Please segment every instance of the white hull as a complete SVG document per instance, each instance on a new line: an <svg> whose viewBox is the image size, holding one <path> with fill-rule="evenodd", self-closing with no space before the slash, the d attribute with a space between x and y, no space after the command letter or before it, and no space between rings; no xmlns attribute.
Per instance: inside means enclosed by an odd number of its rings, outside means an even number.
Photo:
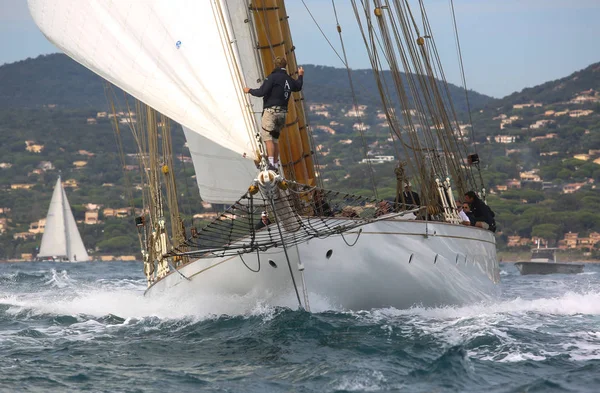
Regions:
<svg viewBox="0 0 600 393"><path fill-rule="evenodd" d="M359 228L342 236L337 235L322 239L313 239L288 250L300 296L304 302L298 263L298 257L305 266L304 276L310 303L323 299L336 307L355 310L385 307L407 308L413 305L434 306L485 300L495 293L499 275L494 234L479 228L433 222L390 219L365 225L357 240ZM290 299L296 299L283 249L273 249L261 254L261 271L255 274L246 268L239 256L200 259L178 269L181 274L172 272L149 288L146 294L153 295L175 287L182 291L197 290L206 294L252 296L258 301L266 301L275 305L290 306ZM247 265L255 269L258 264L256 253L241 256ZM270 266L269 259L276 263L277 268Z"/></svg>

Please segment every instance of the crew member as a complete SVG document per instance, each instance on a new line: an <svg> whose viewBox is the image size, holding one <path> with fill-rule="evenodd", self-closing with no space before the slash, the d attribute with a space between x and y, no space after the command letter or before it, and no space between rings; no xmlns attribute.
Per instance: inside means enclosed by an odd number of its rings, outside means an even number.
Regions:
<svg viewBox="0 0 600 393"><path fill-rule="evenodd" d="M269 163L268 169L273 170L277 172L279 168L279 153L278 140L281 132L284 127L287 113L288 102L292 92L296 92L302 90L304 71L302 67L298 67L298 79L296 80L289 76L286 69L287 63L286 59L278 56L275 60L275 68L258 89L252 89L245 87L243 91L257 97L263 97L262 129L261 134L262 138L266 145L266 149Z"/></svg>

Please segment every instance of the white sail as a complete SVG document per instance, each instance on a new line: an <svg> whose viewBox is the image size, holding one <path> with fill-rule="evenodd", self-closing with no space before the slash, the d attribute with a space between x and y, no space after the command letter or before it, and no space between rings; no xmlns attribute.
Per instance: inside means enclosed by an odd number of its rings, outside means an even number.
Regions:
<svg viewBox="0 0 600 393"><path fill-rule="evenodd" d="M55 187L46 219L46 224L39 252L37 258L51 258L63 261L78 262L88 261L89 257L80 235L65 192L59 176Z"/></svg>
<svg viewBox="0 0 600 393"><path fill-rule="evenodd" d="M39 252L37 257L67 257L67 243L65 235L66 231L63 204L63 198L64 196L60 176L56 183L46 218L46 223Z"/></svg>
<svg viewBox="0 0 600 393"><path fill-rule="evenodd" d="M197 182L202 200L213 203L233 204L247 191L249 186L256 175L257 170L253 161L245 159L233 152L190 130L186 127L183 127L190 151L194 167Z"/></svg>
<svg viewBox="0 0 600 393"><path fill-rule="evenodd" d="M65 192L61 185L63 197L63 208L65 221L64 225L66 229L65 232L67 239L67 257L70 262L81 262L88 261L89 257L85 248L74 217Z"/></svg>
<svg viewBox="0 0 600 393"><path fill-rule="evenodd" d="M237 201L247 190L252 181L256 176L256 168L253 161L245 158L236 152L226 148L184 126L183 130L189 147L196 175L197 182L202 199L206 202L231 204ZM233 55L242 73L245 84L253 86L263 79L261 62L256 47L251 24L246 21L252 21L247 0L223 0L224 20L232 40ZM262 107L261 99L247 96L250 101L255 124L259 124Z"/></svg>
<svg viewBox="0 0 600 393"><path fill-rule="evenodd" d="M239 62L238 46L251 46L250 33L234 32L228 14L242 15L242 8L248 5L242 0L217 1L213 0L144 0L95 1L89 0L28 0L29 9L34 20L46 37L72 58L140 100L172 119L240 156L252 160L255 156L256 115L249 108L249 102L243 91L245 83ZM259 78L247 82L254 85Z"/></svg>

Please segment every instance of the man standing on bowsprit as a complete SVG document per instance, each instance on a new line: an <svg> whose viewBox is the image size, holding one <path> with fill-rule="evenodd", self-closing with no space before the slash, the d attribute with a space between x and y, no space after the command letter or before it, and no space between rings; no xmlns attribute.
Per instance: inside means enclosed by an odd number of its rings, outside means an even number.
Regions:
<svg viewBox="0 0 600 393"><path fill-rule="evenodd" d="M278 172L279 160L279 153L278 140L281 132L284 127L287 113L288 102L292 92L296 92L302 90L304 71L302 67L298 67L298 79L295 80L287 74L286 68L287 62L285 58L277 57L274 62L275 68L271 74L266 78L260 88L256 89L244 88L244 92L252 95L256 97L263 97L262 129L261 134L263 141L265 141L269 164L268 169Z"/></svg>

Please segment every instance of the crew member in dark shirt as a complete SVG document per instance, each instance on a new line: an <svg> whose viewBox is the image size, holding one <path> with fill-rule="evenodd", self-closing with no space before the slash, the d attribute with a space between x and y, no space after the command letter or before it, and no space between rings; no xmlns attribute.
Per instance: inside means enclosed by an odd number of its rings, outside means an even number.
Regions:
<svg viewBox="0 0 600 393"><path fill-rule="evenodd" d="M477 195L474 191L470 191L465 194L465 201L470 205L470 209L473 217L471 225L476 226L482 228L491 230L495 232L496 226L493 212Z"/></svg>
<svg viewBox="0 0 600 393"><path fill-rule="evenodd" d="M263 97L262 129L261 134L263 141L265 142L269 164L268 169L278 172L279 160L279 152L278 141L281 131L285 126L288 104L292 92L296 92L302 90L304 71L302 67L298 67L298 79L296 80L289 76L286 69L287 63L286 59L278 56L275 60L275 68L269 76L264 81L260 88L256 89L244 88L244 92L257 97Z"/></svg>
<svg viewBox="0 0 600 393"><path fill-rule="evenodd" d="M412 209L416 208L420 206L420 198L418 194L414 191L412 191L410 183L406 183L403 191L398 196L398 203L402 204L403 208Z"/></svg>
<svg viewBox="0 0 600 393"><path fill-rule="evenodd" d="M255 230L258 230L263 228L271 224L270 218L269 220L266 210L261 213L261 219L255 226Z"/></svg>

